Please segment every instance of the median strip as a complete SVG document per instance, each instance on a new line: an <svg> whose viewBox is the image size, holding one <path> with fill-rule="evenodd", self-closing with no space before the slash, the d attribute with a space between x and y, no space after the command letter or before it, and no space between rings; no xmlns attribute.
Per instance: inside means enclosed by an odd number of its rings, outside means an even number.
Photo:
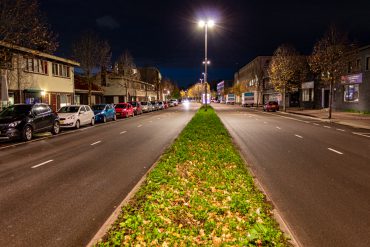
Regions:
<svg viewBox="0 0 370 247"><path fill-rule="evenodd" d="M206 112L201 108L170 148L163 155L156 166L149 174L142 186L131 200L122 207L121 214L103 239L96 246L219 246L223 245L246 246L288 246L287 238L278 227L277 223L272 217L272 206L266 202L266 197L255 187L252 176L248 172L242 159L233 144L231 138L212 108L208 107Z"/></svg>

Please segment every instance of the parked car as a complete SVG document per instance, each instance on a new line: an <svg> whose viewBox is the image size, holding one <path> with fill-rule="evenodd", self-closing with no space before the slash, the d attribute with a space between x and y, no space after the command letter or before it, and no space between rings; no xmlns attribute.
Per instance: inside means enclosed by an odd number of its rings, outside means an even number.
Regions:
<svg viewBox="0 0 370 247"><path fill-rule="evenodd" d="M17 104L10 106L6 108L0 112L0 139L6 140L17 139L21 138L26 141L30 141L32 138L34 133L46 132L50 132L55 135L60 132L60 121L58 116L47 104L39 103L34 105L26 104Z"/></svg>
<svg viewBox="0 0 370 247"><path fill-rule="evenodd" d="M131 116L133 117L135 115L134 110L131 104L127 103L119 103L115 105L115 108L117 117L126 117L126 118Z"/></svg>
<svg viewBox="0 0 370 247"><path fill-rule="evenodd" d="M159 110L163 110L164 109L164 105L163 101L159 101L158 104L158 106Z"/></svg>
<svg viewBox="0 0 370 247"><path fill-rule="evenodd" d="M116 112L114 107L110 104L97 104L92 106L92 109L95 115L95 121L98 122L103 122L103 123L107 122L108 119L116 121Z"/></svg>
<svg viewBox="0 0 370 247"><path fill-rule="evenodd" d="M153 107L151 103L149 102L141 102L143 112L147 112L145 113L153 111Z"/></svg>
<svg viewBox="0 0 370 247"><path fill-rule="evenodd" d="M134 102L129 102L133 107L135 115L139 115L143 113L142 107L140 102L132 101Z"/></svg>
<svg viewBox="0 0 370 247"><path fill-rule="evenodd" d="M263 107L263 111L268 111L266 112L273 111L279 111L279 106L277 101L270 101L266 103L265 104Z"/></svg>
<svg viewBox="0 0 370 247"><path fill-rule="evenodd" d="M163 101L164 109L166 109L170 106L169 105L167 101Z"/></svg>
<svg viewBox="0 0 370 247"><path fill-rule="evenodd" d="M169 102L169 106L172 107L176 106L177 105L175 101L176 100L170 100Z"/></svg>
<svg viewBox="0 0 370 247"><path fill-rule="evenodd" d="M153 107L153 111L155 111L159 110L159 105L157 101L153 101L149 102L151 103Z"/></svg>
<svg viewBox="0 0 370 247"><path fill-rule="evenodd" d="M60 124L62 128L74 128L79 129L81 126L90 124L92 127L95 123L95 117L94 113L91 108L87 105L68 105L70 106L65 106L61 107L58 111L58 114L60 118Z"/></svg>

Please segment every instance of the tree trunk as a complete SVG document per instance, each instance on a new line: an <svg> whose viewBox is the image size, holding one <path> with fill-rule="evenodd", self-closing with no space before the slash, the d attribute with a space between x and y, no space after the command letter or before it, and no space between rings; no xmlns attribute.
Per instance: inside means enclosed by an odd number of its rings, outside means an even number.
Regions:
<svg viewBox="0 0 370 247"><path fill-rule="evenodd" d="M286 88L284 85L283 96L283 111L286 112Z"/></svg>
<svg viewBox="0 0 370 247"><path fill-rule="evenodd" d="M333 93L333 83L334 85L333 77L330 82L330 86L329 99L329 108L328 119L331 119L332 117L332 109Z"/></svg>

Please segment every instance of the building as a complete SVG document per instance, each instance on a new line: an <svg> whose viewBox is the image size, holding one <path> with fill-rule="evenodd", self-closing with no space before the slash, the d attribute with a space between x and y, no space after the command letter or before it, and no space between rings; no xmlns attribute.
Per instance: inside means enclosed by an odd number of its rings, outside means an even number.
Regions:
<svg viewBox="0 0 370 247"><path fill-rule="evenodd" d="M162 76L158 68L154 67L141 67L143 68L138 68L141 78L141 80L152 85L154 85L154 90L156 91L157 95L156 94L156 99L160 100L165 100L163 96L163 92L161 83L162 79Z"/></svg>
<svg viewBox="0 0 370 247"><path fill-rule="evenodd" d="M224 80L218 83L217 84L217 100L221 103L225 103L226 99L226 94L228 94L233 85L233 81L231 80Z"/></svg>
<svg viewBox="0 0 370 247"><path fill-rule="evenodd" d="M247 93L249 98L255 103L251 104L260 104L272 100L280 99L279 96L280 94L275 91L272 86L269 82L268 73L268 68L272 57L270 56L258 56L250 62L244 66L234 74L234 88L238 89L238 95L236 100L238 104L242 102L241 96Z"/></svg>
<svg viewBox="0 0 370 247"><path fill-rule="evenodd" d="M348 63L348 67L347 74L342 76L340 83L338 83L334 89L333 100L333 109L338 110L349 110L366 112L370 112L370 45L359 48L358 57ZM322 106L325 107L328 100L328 88L322 88Z"/></svg>
<svg viewBox="0 0 370 247"><path fill-rule="evenodd" d="M75 75L74 86L75 90L74 99L74 104L80 105L81 104L87 105L89 101L88 102L89 91L89 87L88 83L87 78L79 75ZM91 105L103 103L104 101L104 92L103 88L99 86L95 83L92 83L91 88Z"/></svg>
<svg viewBox="0 0 370 247"><path fill-rule="evenodd" d="M72 104L74 99L74 67L80 65L77 62L27 48L14 45L0 41L0 46L2 53L7 53L7 56L3 56L1 63L1 73L6 77L8 92L8 101L5 105L17 103L31 103L42 102L51 105L52 109L56 110L63 106Z"/></svg>

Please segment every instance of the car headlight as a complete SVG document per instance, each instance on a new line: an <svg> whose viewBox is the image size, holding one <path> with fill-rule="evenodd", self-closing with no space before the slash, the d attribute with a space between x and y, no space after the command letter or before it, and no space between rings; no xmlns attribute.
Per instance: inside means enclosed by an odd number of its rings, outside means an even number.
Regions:
<svg viewBox="0 0 370 247"><path fill-rule="evenodd" d="M20 121L16 121L11 123L7 126L13 128L20 124L22 122Z"/></svg>

